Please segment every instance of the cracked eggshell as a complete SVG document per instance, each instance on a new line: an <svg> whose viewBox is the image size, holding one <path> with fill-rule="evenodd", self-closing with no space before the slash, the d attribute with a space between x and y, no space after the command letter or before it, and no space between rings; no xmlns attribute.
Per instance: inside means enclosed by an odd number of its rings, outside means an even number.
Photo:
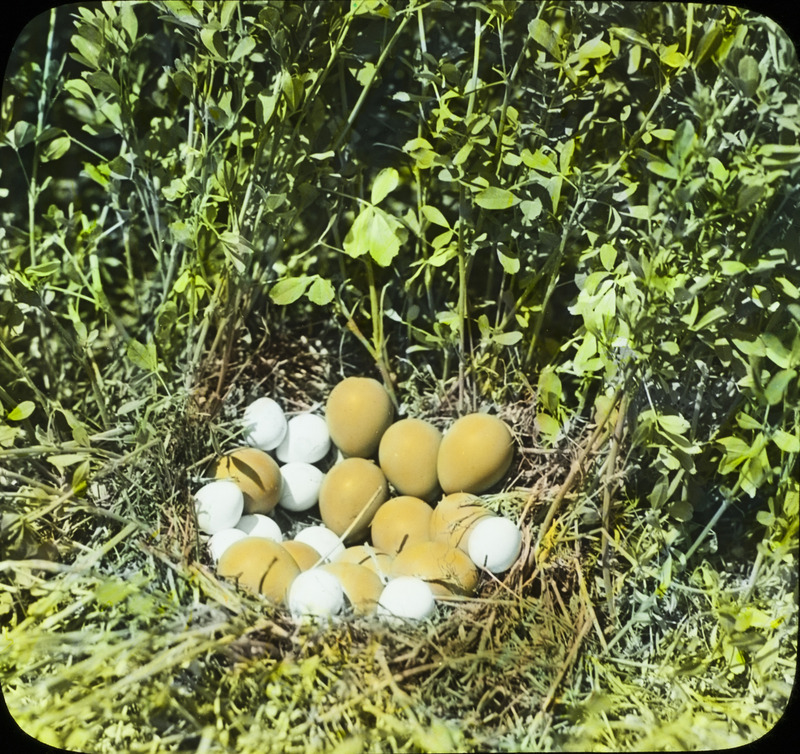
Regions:
<svg viewBox="0 0 800 754"><path fill-rule="evenodd" d="M302 462L312 464L322 460L327 454L330 449L331 439L325 419L315 414L309 412L296 415L288 421L286 435L275 451L278 459L281 463Z"/></svg>
<svg viewBox="0 0 800 754"><path fill-rule="evenodd" d="M501 573L509 569L521 552L522 536L520 529L509 519L501 516L494 516L477 523L470 536L468 550L470 559L478 566L485 568L495 574Z"/></svg>
<svg viewBox="0 0 800 754"><path fill-rule="evenodd" d="M278 604L284 602L290 585L300 572L296 562L281 544L265 538L244 536L244 538L232 543L223 553L217 565L217 573L223 577L236 580L240 586L252 592L263 594L271 603Z"/></svg>
<svg viewBox="0 0 800 754"><path fill-rule="evenodd" d="M434 509L423 500L413 496L400 496L388 500L377 510L370 525L371 541L376 548L394 556L405 548L417 543L430 541L430 522Z"/></svg>
<svg viewBox="0 0 800 754"><path fill-rule="evenodd" d="M320 488L319 499L320 515L325 525L341 537L352 526L344 541L349 542L357 539L365 534L376 512L389 496L388 483L382 471L374 462L357 457L346 459L332 467L326 475Z"/></svg>
<svg viewBox="0 0 800 754"><path fill-rule="evenodd" d="M437 472L440 485L445 494L461 491L476 494L483 492L501 480L510 467L514 449L513 437L506 424L498 417L487 414L474 413L458 418L444 435L440 445L437 463Z"/></svg>
<svg viewBox="0 0 800 754"><path fill-rule="evenodd" d="M347 377L331 389L326 405L326 420L333 443L347 457L370 458L376 454L383 434L390 425L394 414L392 403L388 393L381 383L372 378L360 377Z"/></svg>
<svg viewBox="0 0 800 754"><path fill-rule="evenodd" d="M490 511L480 504L480 498L474 494L457 492L443 497L435 507L430 522L430 535L432 540L446 543L453 547L457 547L467 553L470 532L480 520L495 515Z"/></svg>
<svg viewBox="0 0 800 754"><path fill-rule="evenodd" d="M434 498L439 488L437 469L438 452L442 439L440 430L428 422L417 418L405 418L394 423L384 432L380 442L378 456L380 466L389 481L400 495L413 496L427 501Z"/></svg>
<svg viewBox="0 0 800 754"><path fill-rule="evenodd" d="M440 542L422 542L406 548L395 557L392 565L391 574L392 579L402 576L412 576L423 579L430 587L435 596L472 595L478 583L478 570L467 554L461 550Z"/></svg>
<svg viewBox="0 0 800 754"><path fill-rule="evenodd" d="M283 536L279 526L275 520L262 514L247 514L242 516L236 526L239 529L249 536L254 536L266 538L278 542L282 542Z"/></svg>
<svg viewBox="0 0 800 754"><path fill-rule="evenodd" d="M281 494L282 478L278 464L265 452L256 448L239 448L222 456L215 465L213 473L217 479L228 479L236 483L242 491L244 499L244 513L256 513L267 514L273 510L277 504Z"/></svg>
<svg viewBox="0 0 800 754"><path fill-rule="evenodd" d="M282 492L278 503L281 508L293 512L298 512L307 510L314 506L318 500L320 488L325 475L318 467L306 462L290 462L280 467L280 472L283 478Z"/></svg>
<svg viewBox="0 0 800 754"><path fill-rule="evenodd" d="M221 530L234 527L241 516L244 506L244 499L243 492L237 484L230 480L215 480L204 485L193 495L198 527L204 532L212 535Z"/></svg>
<svg viewBox="0 0 800 754"><path fill-rule="evenodd" d="M379 598L383 590L384 585L379 576L372 570L362 565L346 562L337 561L320 566L321 569L332 574L340 581L347 599L356 614L361 615L369 615L375 612Z"/></svg>
<svg viewBox="0 0 800 754"><path fill-rule="evenodd" d="M436 608L434 596L429 585L422 579L410 576L400 576L388 582L380 595L376 612L379 616L389 619L399 619L411 621L420 621L430 618L435 614Z"/></svg>
<svg viewBox="0 0 800 754"><path fill-rule="evenodd" d="M245 428L244 441L246 445L266 451L274 450L283 440L287 431L287 420L283 411L279 404L271 398L261 397L249 404L245 409L242 422Z"/></svg>

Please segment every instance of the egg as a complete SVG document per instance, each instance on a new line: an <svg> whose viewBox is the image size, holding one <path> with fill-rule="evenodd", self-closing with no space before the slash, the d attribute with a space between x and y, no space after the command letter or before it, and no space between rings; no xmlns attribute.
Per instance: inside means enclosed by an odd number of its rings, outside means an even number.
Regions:
<svg viewBox="0 0 800 754"><path fill-rule="evenodd" d="M430 535L432 540L443 542L467 552L469 535L478 521L493 515L493 513L480 504L480 497L471 494L458 492L448 495L442 498L433 510L430 522Z"/></svg>
<svg viewBox="0 0 800 754"><path fill-rule="evenodd" d="M435 613L436 607L433 594L428 584L421 579L409 576L402 576L389 581L384 588L378 600L377 614L387 618L394 618L412 621L420 621L432 617Z"/></svg>
<svg viewBox="0 0 800 754"><path fill-rule="evenodd" d="M336 557L344 550L344 546L336 533L324 525L313 525L300 530L294 538L295 541L302 542L311 546L326 560L330 560Z"/></svg>
<svg viewBox="0 0 800 754"><path fill-rule="evenodd" d="M317 503L324 474L320 469L310 463L302 462L289 462L279 468L283 479L282 491L278 504L281 508L293 512L306 511Z"/></svg>
<svg viewBox="0 0 800 754"><path fill-rule="evenodd" d="M342 452L345 456L369 458L376 454L383 434L392 422L393 416L393 406L388 393L381 383L374 379L363 377L347 377L331 389L326 405L326 419L332 441Z"/></svg>
<svg viewBox="0 0 800 754"><path fill-rule="evenodd" d="M217 565L217 572L220 576L235 580L242 587L252 592L264 594L271 603L279 604L285 601L290 584L301 573L297 563L281 544L265 538L245 536L229 545L221 556Z"/></svg>
<svg viewBox="0 0 800 754"><path fill-rule="evenodd" d="M360 615L369 615L375 612L379 598L384 588L384 584L378 575L372 570L362 565L339 561L321 565L320 569L328 572L334 575L342 585L345 595L355 614Z"/></svg>
<svg viewBox="0 0 800 754"><path fill-rule="evenodd" d="M356 545L345 548L336 558L334 562L345 562L357 564L368 568L376 573L384 582L388 579L391 568L393 557L386 552L380 551L370 545Z"/></svg>
<svg viewBox="0 0 800 754"><path fill-rule="evenodd" d="M271 398L261 397L249 404L245 409L242 422L245 428L244 441L246 445L266 451L273 450L279 446L287 433L287 420L283 411L279 404Z"/></svg>
<svg viewBox="0 0 800 754"><path fill-rule="evenodd" d="M498 418L489 414L474 413L458 418L442 438L437 459L437 472L440 485L445 494L461 491L478 494L488 489L501 480L510 467L514 448L512 435L506 424Z"/></svg>
<svg viewBox="0 0 800 754"><path fill-rule="evenodd" d="M281 542L283 538L280 528L275 520L262 514L247 514L242 516L236 526L239 529L249 536L263 537L277 542Z"/></svg>
<svg viewBox="0 0 800 754"><path fill-rule="evenodd" d="M442 439L440 430L428 422L417 418L405 418L394 423L385 430L380 442L378 456L380 466L389 481L401 495L407 495L427 500L433 499L439 488L437 469L438 452Z"/></svg>
<svg viewBox="0 0 800 754"><path fill-rule="evenodd" d="M287 601L290 612L296 620L307 618L327 619L341 612L344 605L344 591L341 583L335 575L319 568L313 568L299 574L292 583L288 592Z"/></svg>
<svg viewBox="0 0 800 754"><path fill-rule="evenodd" d="M267 514L274 509L281 495L282 479L279 467L272 457L262 450L255 448L239 448L224 455L216 462L213 475L219 479L228 479L236 483L241 489L244 499L244 512Z"/></svg>
<svg viewBox="0 0 800 754"><path fill-rule="evenodd" d="M407 547L394 558L391 570L391 579L401 576L414 576L422 579L428 584L435 596L472 595L478 582L478 570L467 554L442 542L424 542Z"/></svg>
<svg viewBox="0 0 800 754"><path fill-rule="evenodd" d="M324 418L312 413L302 413L288 420L286 435L276 449L276 456L281 463L300 462L312 464L321 460L325 457L330 449L331 441L326 422Z"/></svg>
<svg viewBox="0 0 800 754"><path fill-rule="evenodd" d="M203 485L194 495L194 502L198 527L207 534L213 534L221 530L234 527L242 514L244 506L244 499L243 492L237 484L229 480L216 480Z"/></svg>
<svg viewBox="0 0 800 754"><path fill-rule="evenodd" d="M321 562L321 556L319 552L308 543L295 540L290 540L282 542L283 547L290 553L298 565L300 571L304 571L314 567Z"/></svg>
<svg viewBox="0 0 800 754"><path fill-rule="evenodd" d="M329 470L322 483L319 494L319 505L321 518L326 526L349 542L357 539L365 534L372 519L378 509L389 497L388 483L382 471L374 462L358 457L346 458L346 459Z"/></svg>
<svg viewBox="0 0 800 754"><path fill-rule="evenodd" d="M209 538L206 546L215 564L217 563L224 552L234 542L239 540L245 538L246 534L241 529L235 528L226 528L218 531Z"/></svg>
<svg viewBox="0 0 800 754"><path fill-rule="evenodd" d="M370 525L371 541L375 547L392 555L396 554L408 546L422 542L430 541L430 522L434 509L421 499L410 496L400 496L388 500L377 510Z"/></svg>
<svg viewBox="0 0 800 754"><path fill-rule="evenodd" d="M486 569L495 574L505 572L514 562L521 552L522 537L520 529L510 520L501 516L493 516L477 523L470 536L468 550L470 559L477 565Z"/></svg>

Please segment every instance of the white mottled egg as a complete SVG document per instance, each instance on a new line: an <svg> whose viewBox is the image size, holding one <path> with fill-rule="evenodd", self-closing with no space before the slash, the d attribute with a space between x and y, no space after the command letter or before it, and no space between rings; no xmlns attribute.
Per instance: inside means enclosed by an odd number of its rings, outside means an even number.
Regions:
<svg viewBox="0 0 800 754"><path fill-rule="evenodd" d="M312 618L318 618L327 619L341 612L344 605L344 593L342 585L338 578L331 573L318 568L313 568L299 574L292 583L289 589L287 601L290 612L295 619Z"/></svg>
<svg viewBox="0 0 800 754"><path fill-rule="evenodd" d="M229 480L216 480L203 485L194 495L194 501L198 524L199 528L204 532L212 535L223 529L235 527L242 514L244 506L244 497L241 489L237 484Z"/></svg>
<svg viewBox="0 0 800 754"><path fill-rule="evenodd" d="M234 542L245 537L245 532L238 528L226 528L218 531L210 537L207 543L208 549L215 564L217 563L224 552Z"/></svg>
<svg viewBox="0 0 800 754"><path fill-rule="evenodd" d="M278 542L282 542L283 536L281 531L276 521L268 516L261 514L248 514L242 516L235 527L243 531L246 535L265 538Z"/></svg>
<svg viewBox="0 0 800 754"><path fill-rule="evenodd" d="M323 459L331 448L331 440L326 421L323 417L310 413L304 413L296 416L288 421L286 434L281 443L277 446L276 453L278 460L284 463L296 462L315 463Z"/></svg>
<svg viewBox="0 0 800 754"><path fill-rule="evenodd" d="M383 589L378 601L377 614L385 618L396 618L414 621L424 620L434 615L435 611L435 602L433 594L428 584L420 578L409 576L399 576L390 580Z"/></svg>
<svg viewBox="0 0 800 754"><path fill-rule="evenodd" d="M314 506L318 500L320 488L325 475L320 469L309 463L296 461L287 463L279 468L283 479L283 484L281 496L278 505L287 510L294 512L304 511Z"/></svg>
<svg viewBox="0 0 800 754"><path fill-rule="evenodd" d="M243 423L245 427L244 441L246 445L267 451L277 448L283 440L287 432L287 420L283 411L279 404L271 398L263 397L257 399L247 406L244 412Z"/></svg>
<svg viewBox="0 0 800 754"><path fill-rule="evenodd" d="M315 525L304 528L294 537L295 541L303 542L314 548L327 561L332 560L342 553L345 548L337 534L327 527L323 525Z"/></svg>
<svg viewBox="0 0 800 754"><path fill-rule="evenodd" d="M521 549L522 537L520 529L510 520L501 516L492 516L481 520L475 525L470 534L468 544L468 553L471 559L477 566L485 568L495 574L504 572L512 565L519 555Z"/></svg>

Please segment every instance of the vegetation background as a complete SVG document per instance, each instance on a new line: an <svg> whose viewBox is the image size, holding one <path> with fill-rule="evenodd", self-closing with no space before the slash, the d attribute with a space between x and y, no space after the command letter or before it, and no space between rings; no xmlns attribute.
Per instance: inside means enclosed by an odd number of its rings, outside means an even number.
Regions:
<svg viewBox="0 0 800 754"><path fill-rule="evenodd" d="M0 113L0 683L12 717L37 740L79 751L389 751L720 748L755 740L774 726L788 704L796 674L800 321L799 233L800 65L792 41L769 17L730 6L663 3L449 2L106 2L60 6L39 16L21 33L7 68ZM524 526L524 557L501 581L485 579L478 599L446 607L432 624L398 633L355 619L314 634L298 630L284 614L216 580L193 520L190 498L214 454L237 443L237 417L248 400L267 391L293 411L316 407L342 374L371 373L383 380L402 411L441 423L478 407L496 411L514 427L520 451L508 485L485 501Z"/></svg>

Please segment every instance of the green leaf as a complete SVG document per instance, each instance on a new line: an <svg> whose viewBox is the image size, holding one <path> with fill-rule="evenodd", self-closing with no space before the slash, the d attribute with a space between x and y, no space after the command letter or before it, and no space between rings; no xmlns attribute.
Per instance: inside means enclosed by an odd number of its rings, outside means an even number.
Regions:
<svg viewBox="0 0 800 754"><path fill-rule="evenodd" d="M318 276L311 285L307 293L307 297L314 303L321 306L328 304L333 300L335 293L333 286L329 281Z"/></svg>
<svg viewBox="0 0 800 754"><path fill-rule="evenodd" d="M48 456L46 460L61 471L70 466L83 461L87 459L85 453L67 453L65 454L59 454Z"/></svg>
<svg viewBox="0 0 800 754"><path fill-rule="evenodd" d="M657 419L659 426L664 430L671 433L682 435L688 431L691 425L685 418L679 415L660 415Z"/></svg>
<svg viewBox="0 0 800 754"><path fill-rule="evenodd" d="M505 272L512 275L517 273L520 268L520 261L517 255L511 253L506 249L499 247L497 249L497 256Z"/></svg>
<svg viewBox="0 0 800 754"><path fill-rule="evenodd" d="M201 41L216 60L224 60L226 52L224 43L222 36L218 30L210 26L204 26L200 32Z"/></svg>
<svg viewBox="0 0 800 754"><path fill-rule="evenodd" d="M779 283L785 295L791 298L796 299L800 298L800 290L793 283L783 276L775 277L775 281Z"/></svg>
<svg viewBox="0 0 800 754"><path fill-rule="evenodd" d="M535 418L535 424L540 434L544 435L545 439L552 443L555 440L561 428L561 426L557 420L550 415L540 411Z"/></svg>
<svg viewBox="0 0 800 754"><path fill-rule="evenodd" d="M545 154L541 150L537 150L535 153L531 153L529 149L525 148L520 154L524 164L528 167L545 173L554 174L558 172L557 168L554 162Z"/></svg>
<svg viewBox="0 0 800 754"><path fill-rule="evenodd" d="M389 167L381 170L376 177L373 184L371 192L371 202L376 205L378 204L399 185L399 173L394 167Z"/></svg>
<svg viewBox="0 0 800 754"><path fill-rule="evenodd" d="M22 401L7 413L7 419L13 421L20 421L28 418L32 414L36 407L35 403L32 401Z"/></svg>
<svg viewBox="0 0 800 754"><path fill-rule="evenodd" d="M500 345L509 346L516 344L522 339L523 335L520 331L512 331L511 332L501 333L494 335L493 340Z"/></svg>
<svg viewBox="0 0 800 754"><path fill-rule="evenodd" d="M492 210L500 210L507 209L515 205L519 200L514 194L505 189L491 186L480 191L475 197L475 203L483 209Z"/></svg>
<svg viewBox="0 0 800 754"><path fill-rule="evenodd" d="M649 170L659 176L673 180L677 180L679 177L679 173L676 167L667 163L660 161L649 161L646 166Z"/></svg>
<svg viewBox="0 0 800 754"><path fill-rule="evenodd" d="M528 34L552 56L558 59L562 58L558 44L559 36L548 23L538 17L529 23L528 28Z"/></svg>
<svg viewBox="0 0 800 754"><path fill-rule="evenodd" d="M407 233L400 222L379 207L367 206L362 209L345 237L343 245L345 253L352 257L356 258L368 253L381 266L387 267L399 251L401 245L405 240Z"/></svg>
<svg viewBox="0 0 800 754"><path fill-rule="evenodd" d="M747 270L747 266L743 263L737 260L723 260L720 264L720 268L722 273L727 276L732 276Z"/></svg>
<svg viewBox="0 0 800 754"><path fill-rule="evenodd" d="M602 41L602 34L584 43L566 59L568 63L572 63L602 57L606 55L611 51L611 47L606 42Z"/></svg>
<svg viewBox="0 0 800 754"><path fill-rule="evenodd" d="M136 340L132 339L128 345L126 353L128 359L133 365L150 372L156 372L158 368L158 363L155 344L151 342L146 345Z"/></svg>
<svg viewBox="0 0 800 754"><path fill-rule="evenodd" d="M256 40L251 36L247 36L240 39L235 48L231 56L231 61L235 62L250 55L250 53L256 48Z"/></svg>
<svg viewBox="0 0 800 754"><path fill-rule="evenodd" d="M778 366L783 369L789 368L791 364L791 351L785 347L778 337L772 333L763 333L760 337L766 348L766 356Z"/></svg>
<svg viewBox="0 0 800 754"><path fill-rule="evenodd" d="M430 205L423 205L421 208L422 213L429 222L446 228L450 228L450 225L440 210Z"/></svg>
<svg viewBox="0 0 800 754"><path fill-rule="evenodd" d="M672 164L679 167L684 164L694 145L696 139L694 127L690 120L684 120L678 126L668 150L669 159Z"/></svg>
<svg viewBox="0 0 800 754"><path fill-rule="evenodd" d="M696 323L689 329L696 332L703 329L713 322L727 315L727 310L720 306L716 306L708 312Z"/></svg>
<svg viewBox="0 0 800 754"><path fill-rule="evenodd" d="M311 281L311 277L303 275L298 277L286 278L278 281L271 289L269 294L272 301L277 305L284 306L292 303L299 299L306 291Z"/></svg>
<svg viewBox="0 0 800 754"><path fill-rule="evenodd" d="M796 369L783 369L772 376L764 391L768 405L775 405L781 401L786 393L788 386L797 374Z"/></svg>
<svg viewBox="0 0 800 754"><path fill-rule="evenodd" d="M783 451L789 453L800 453L800 438L795 434L791 434L783 430L777 429L772 436L773 442Z"/></svg>
<svg viewBox="0 0 800 754"><path fill-rule="evenodd" d="M136 14L134 10L135 3L123 3L119 5L120 15L120 21L123 29L126 33L131 44L136 41L138 34L138 22Z"/></svg>

